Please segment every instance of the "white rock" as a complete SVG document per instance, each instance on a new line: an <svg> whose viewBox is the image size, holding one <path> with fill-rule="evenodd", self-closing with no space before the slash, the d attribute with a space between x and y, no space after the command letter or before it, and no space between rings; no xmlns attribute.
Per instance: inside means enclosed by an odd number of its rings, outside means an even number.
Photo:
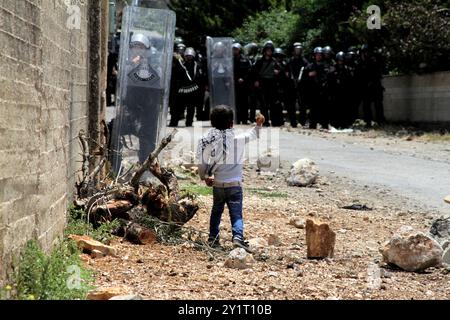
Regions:
<svg viewBox="0 0 450 320"><path fill-rule="evenodd" d="M230 252L229 256L225 262L225 267L236 269L246 269L251 267L251 266L255 261L252 255L248 253L248 252L241 248L237 248Z"/></svg>
<svg viewBox="0 0 450 320"><path fill-rule="evenodd" d="M387 263L393 264L407 271L421 271L431 267L439 266L442 262L442 258L443 252L441 247L437 241L421 232L415 230L411 227L406 226L398 230L391 239L390 241L386 242L384 246L380 251L382 253L384 261Z"/></svg>
<svg viewBox="0 0 450 320"><path fill-rule="evenodd" d="M290 175L287 180L289 186L293 186L306 187L314 184L319 176L319 171L317 167L314 162L308 159L301 159L294 163L291 168Z"/></svg>

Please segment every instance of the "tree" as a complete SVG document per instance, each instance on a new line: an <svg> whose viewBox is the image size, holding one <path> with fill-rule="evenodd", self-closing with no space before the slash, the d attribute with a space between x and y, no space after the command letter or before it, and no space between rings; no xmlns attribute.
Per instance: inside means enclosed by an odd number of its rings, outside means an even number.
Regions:
<svg viewBox="0 0 450 320"><path fill-rule="evenodd" d="M233 30L241 26L245 18L254 14L268 9L280 3L280 1L274 0L252 0L242 1L238 0L220 1L198 0L172 0L169 7L177 13L177 33L182 36L189 45L198 45L201 39L205 36L231 36Z"/></svg>
<svg viewBox="0 0 450 320"><path fill-rule="evenodd" d="M350 25L355 36L362 42L368 42L374 48L381 50L387 60L389 70L393 73L418 73L431 72L450 69L450 10L447 1L437 0L421 0L407 1L390 0L385 2L385 13L382 18L383 25L381 30L368 30L366 26L367 15L361 12L355 14L351 19Z"/></svg>
<svg viewBox="0 0 450 320"><path fill-rule="evenodd" d="M276 46L287 47L293 41L294 33L292 32L295 28L298 22L299 16L282 8L275 8L270 10L259 13L245 20L242 27L235 30L233 34L236 39L244 43L255 42L262 43L268 40L272 40Z"/></svg>

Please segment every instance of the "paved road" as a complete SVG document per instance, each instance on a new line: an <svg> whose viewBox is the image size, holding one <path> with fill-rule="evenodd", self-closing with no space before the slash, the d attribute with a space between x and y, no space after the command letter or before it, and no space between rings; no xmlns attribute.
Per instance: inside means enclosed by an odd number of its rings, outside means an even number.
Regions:
<svg viewBox="0 0 450 320"><path fill-rule="evenodd" d="M310 158L318 164L322 175L327 176L334 174L338 176L349 178L360 184L387 188L396 194L410 199L413 203L444 212L449 212L450 206L443 203L443 198L450 193L450 158L447 162L443 161L428 160L404 154L390 154L381 150L371 150L370 146L357 145L318 137L301 135L284 131L279 131L279 147L281 160L291 163L302 158ZM179 144L191 149L203 132L197 128L201 123L196 123L196 129L180 129L180 135L184 138ZM255 149L254 144L250 149Z"/></svg>
<svg viewBox="0 0 450 320"><path fill-rule="evenodd" d="M350 178L362 184L374 186L382 186L392 190L396 194L401 195L427 207L433 208L443 212L450 212L450 205L443 203L443 198L450 193L450 162L427 160L407 155L397 155L389 154L381 150L372 150L367 146L355 145L322 138L300 135L293 133L283 132L280 136L280 147L282 158L291 161L305 157L312 159L318 164L324 175L334 171L337 175Z"/></svg>

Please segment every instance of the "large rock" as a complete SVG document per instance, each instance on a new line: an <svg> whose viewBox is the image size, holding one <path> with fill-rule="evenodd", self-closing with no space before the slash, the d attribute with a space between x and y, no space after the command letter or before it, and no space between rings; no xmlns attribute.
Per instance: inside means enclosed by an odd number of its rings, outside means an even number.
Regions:
<svg viewBox="0 0 450 320"><path fill-rule="evenodd" d="M130 288L126 286L117 286L113 287L101 287L94 290L88 293L87 298L89 300L108 300L114 297L131 295L132 293Z"/></svg>
<svg viewBox="0 0 450 320"><path fill-rule="evenodd" d="M230 252L229 256L225 262L225 267L236 269L246 269L251 267L251 266L255 261L252 255L248 253L248 252L241 248L237 248Z"/></svg>
<svg viewBox="0 0 450 320"><path fill-rule="evenodd" d="M334 255L334 250L336 238L336 234L330 227L327 223L315 222L314 220L308 219L306 222L306 235L307 253L307 257L311 259L318 258L332 258Z"/></svg>
<svg viewBox="0 0 450 320"><path fill-rule="evenodd" d="M445 218L443 217L435 220L432 225L430 231L430 233L434 239L438 241L442 246L445 242L450 240L450 217Z"/></svg>
<svg viewBox="0 0 450 320"><path fill-rule="evenodd" d="M314 162L308 159L301 159L294 163L291 168L290 175L287 180L289 186L293 186L306 187L314 184L319 176L319 171L317 167Z"/></svg>
<svg viewBox="0 0 450 320"><path fill-rule="evenodd" d="M382 253L384 262L395 265L407 271L413 272L422 271L430 267L435 267L440 265L442 261L443 250L437 241L421 232L414 230L412 227L404 226L396 232L390 241L386 242L384 246L380 251Z"/></svg>
<svg viewBox="0 0 450 320"><path fill-rule="evenodd" d="M91 253L94 251L96 252L93 254L99 254L99 252L106 256L116 256L116 251L113 247L106 245L87 236L71 235L70 234L69 238L76 242L77 245L80 249L81 250L86 253Z"/></svg>

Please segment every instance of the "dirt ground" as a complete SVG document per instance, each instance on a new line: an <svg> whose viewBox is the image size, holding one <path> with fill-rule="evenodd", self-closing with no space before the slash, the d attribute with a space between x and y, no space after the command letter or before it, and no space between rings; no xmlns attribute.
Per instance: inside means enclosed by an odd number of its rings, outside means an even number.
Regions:
<svg viewBox="0 0 450 320"><path fill-rule="evenodd" d="M309 188L287 187L286 179L289 167L287 163L280 173L274 176L257 174L255 167L247 166L245 171L244 216L246 238L268 238L273 234L278 236L282 243L279 247L267 246L254 254L256 261L252 268L243 270L229 269L223 266L227 253L219 254L196 249L190 243L174 246L158 244L138 246L117 239L113 244L117 247L119 258L108 257L87 262L97 273L96 286L126 285L146 299L311 299L450 299L450 274L446 268L429 269L422 273L411 273L389 268L382 263L379 249L400 226L408 225L427 233L436 214L410 206L407 201L383 189L356 185L352 182L336 176L321 177L317 185ZM306 260L305 231L288 224L292 217L311 218L328 222L337 235L334 259L319 260ZM209 213L212 203L212 196L200 196L201 208L189 225L204 232L208 231ZM231 229L229 219L225 211L221 232L224 247L230 248ZM340 208L355 203L366 204L373 211L353 211ZM370 143L371 139L365 132L355 143ZM379 146L396 141L381 137L375 140ZM335 139L354 139L353 135L340 135ZM409 141L397 138L399 146Z"/></svg>

